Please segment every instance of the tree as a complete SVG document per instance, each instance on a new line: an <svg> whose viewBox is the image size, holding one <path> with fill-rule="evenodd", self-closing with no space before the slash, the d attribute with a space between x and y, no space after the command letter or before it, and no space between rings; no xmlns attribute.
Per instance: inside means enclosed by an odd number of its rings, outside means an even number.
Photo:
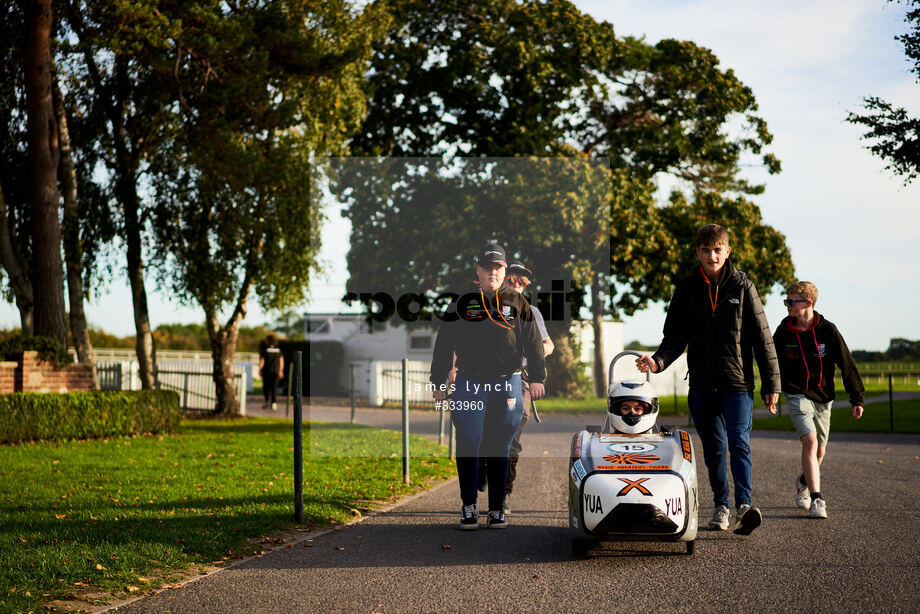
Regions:
<svg viewBox="0 0 920 614"><path fill-rule="evenodd" d="M34 300L31 271L31 242L30 238L31 212L28 205L27 186L22 180L26 173L26 161L25 144L28 140L25 116L25 88L24 84L25 24L24 14L16 4L8 3L0 16L3 20L0 32L4 44L0 46L2 70L0 86L0 258L8 277L7 300L13 299L20 313L21 331L28 336L34 332Z"/></svg>
<svg viewBox="0 0 920 614"><path fill-rule="evenodd" d="M133 3L68 3L65 14L75 42L64 45L74 96L87 118L89 136L81 143L89 172L97 170L90 164L96 160L103 162L111 175L111 187L101 196L110 203L110 208L119 212L118 229L126 251L126 268L132 299L140 380L144 390L157 387L155 346L151 328L144 279L144 233L148 207L140 195L140 185L153 155L172 127L170 109L174 102L164 91L161 83L156 81L150 68L155 57L162 57L162 50L169 39L171 23L165 15L169 5L146 1Z"/></svg>
<svg viewBox="0 0 920 614"><path fill-rule="evenodd" d="M867 127L867 131L861 138L875 142L867 148L874 154L887 162L886 168L903 177L906 185L920 176L920 118L910 116L906 109L894 106L878 97L864 98L866 114L848 113L847 122ZM905 22L913 29L906 34L894 37L904 45L905 55L913 64L911 71L920 79L920 0L905 0L906 5L913 7L906 13Z"/></svg>
<svg viewBox="0 0 920 614"><path fill-rule="evenodd" d="M534 189L533 175L524 188L561 208L541 217L524 208L515 216L508 201L490 197L471 171L451 182L411 167L438 166L430 162L392 159L371 169L354 162L344 183L359 194L347 211L353 227L348 290L358 294L377 284L397 294L412 287L452 288L469 277L470 262L457 255L493 237L534 265L544 279L551 279L568 259L563 236L546 233L573 210L599 214L609 232L609 264L583 279L575 294L589 293L595 336L595 392L604 393L605 365L600 364L600 321L605 314L630 314L655 300L667 300L686 252L673 215L680 211L691 222L689 208L705 201L713 205L705 211L725 217L715 206L735 202L721 193L757 194L763 187L749 184L740 174L742 156L758 155L769 172L779 172L779 162L764 150L772 138L757 110L754 94L708 50L686 41L665 40L653 46L637 39L616 37L612 25L596 22L565 0L522 2L483 0L462 6L406 0L394 4L394 21L388 37L377 47L369 80L370 112L352 146L371 155L455 157L464 154L479 156L586 155L608 160L609 166L601 212L575 200L547 197L551 192ZM655 200L655 181L665 174L682 181L685 207L674 207L668 217ZM393 251L416 250L415 258L387 259L388 243L399 243ZM775 231L762 225L750 228L757 239L775 237ZM774 265L764 264L759 278L774 283ZM762 221L743 200L744 220ZM600 220L579 214L574 218L597 226ZM433 236L446 245L428 247ZM483 206L468 205L478 196ZM788 258L779 268L792 269ZM757 246L776 253L773 245Z"/></svg>
<svg viewBox="0 0 920 614"><path fill-rule="evenodd" d="M78 200L78 181L76 167L72 156L70 135L63 97L55 75L53 87L55 116L57 123L60 146L60 171L63 196L63 237L68 295L70 330L77 354L78 361L91 367L94 386L98 387L98 378L93 347L89 336L88 325L84 309L83 258L82 242L80 238L80 224Z"/></svg>
<svg viewBox="0 0 920 614"><path fill-rule="evenodd" d="M26 16L25 84L28 124L28 197L32 214L32 236L33 250L32 277L34 297L34 333L52 338L66 347L67 337L63 291L63 272L61 260L61 238L58 205L57 170L60 156L57 128L52 99L51 51L52 9L50 0L31 0L25 4Z"/></svg>
<svg viewBox="0 0 920 614"><path fill-rule="evenodd" d="M227 10L221 2L202 2L186 10L184 4L176 5L169 15L176 27L162 58L152 64L154 74L176 99L180 129L173 133L150 170L157 199L152 225L162 282L182 300L203 307L213 360L218 412L239 413L232 372L232 358L237 346L240 326L253 293L266 310L279 310L303 301L319 247L317 226L319 166L313 156L344 151L341 144L357 127L365 108L361 85L371 44L383 20L375 8L359 12L346 1L316 2L241 3Z"/></svg>

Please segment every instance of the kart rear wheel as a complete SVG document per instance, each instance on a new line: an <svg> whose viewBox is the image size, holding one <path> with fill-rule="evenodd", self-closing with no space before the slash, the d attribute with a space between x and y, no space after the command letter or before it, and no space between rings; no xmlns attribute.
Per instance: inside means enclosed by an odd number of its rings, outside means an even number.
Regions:
<svg viewBox="0 0 920 614"><path fill-rule="evenodd" d="M691 541L686 542L686 553L687 555L691 555L694 553L695 549L695 540Z"/></svg>

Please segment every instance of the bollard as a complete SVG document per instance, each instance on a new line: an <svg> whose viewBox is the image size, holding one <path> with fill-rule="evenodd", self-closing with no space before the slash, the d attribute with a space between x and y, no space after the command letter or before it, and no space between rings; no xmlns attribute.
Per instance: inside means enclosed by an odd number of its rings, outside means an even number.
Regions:
<svg viewBox="0 0 920 614"><path fill-rule="evenodd" d="M893 385L892 376L893 375L889 374L889 396L890 418L890 431L894 433L894 416L893 393Z"/></svg>
<svg viewBox="0 0 920 614"><path fill-rule="evenodd" d="M410 454L409 445L409 424L408 401L408 359L404 358L402 360L402 416L403 438L403 479L406 484L410 484L409 469L409 458Z"/></svg>
<svg viewBox="0 0 920 614"><path fill-rule="evenodd" d="M678 413L678 404L677 395L678 397L677 375L676 370L673 374L673 412L676 416Z"/></svg>
<svg viewBox="0 0 920 614"><path fill-rule="evenodd" d="M287 393L285 399L285 418L288 418L290 414L291 403L292 383L293 382L292 377L293 364L288 364L288 376L286 390ZM264 387L264 380L263 385Z"/></svg>
<svg viewBox="0 0 920 614"><path fill-rule="evenodd" d="M439 407L440 412L439 419L438 445L443 445L444 429L445 410L444 407L445 403L443 401Z"/></svg>
<svg viewBox="0 0 920 614"><path fill-rule="evenodd" d="M287 382L289 389L293 384L294 392L294 475L295 497L295 521L299 524L303 523L303 461L302 436L302 352L298 351L294 355L293 375L296 380Z"/></svg>
<svg viewBox="0 0 920 614"><path fill-rule="evenodd" d="M355 370L356 364L352 362L350 370L350 387L351 393L350 395L351 407L350 421L353 425L355 422Z"/></svg>

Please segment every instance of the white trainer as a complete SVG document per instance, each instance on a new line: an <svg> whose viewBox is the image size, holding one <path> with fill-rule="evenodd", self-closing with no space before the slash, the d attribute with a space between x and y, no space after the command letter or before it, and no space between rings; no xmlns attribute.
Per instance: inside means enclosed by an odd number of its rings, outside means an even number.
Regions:
<svg viewBox="0 0 920 614"><path fill-rule="evenodd" d="M798 508L809 510L811 504L810 493L808 486L802 484L798 477L796 477L795 482L796 488L795 503Z"/></svg>
<svg viewBox="0 0 920 614"><path fill-rule="evenodd" d="M708 526L710 530L717 530L726 531L729 527L729 522L730 512L728 507L723 505L717 505Z"/></svg>
<svg viewBox="0 0 920 614"><path fill-rule="evenodd" d="M823 498L816 498L811 503L809 511L809 517L812 518L827 519L826 503Z"/></svg>

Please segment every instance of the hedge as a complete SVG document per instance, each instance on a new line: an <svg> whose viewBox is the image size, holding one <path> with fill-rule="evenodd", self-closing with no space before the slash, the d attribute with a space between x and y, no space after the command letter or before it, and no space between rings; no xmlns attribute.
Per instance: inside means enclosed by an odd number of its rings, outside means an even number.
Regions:
<svg viewBox="0 0 920 614"><path fill-rule="evenodd" d="M0 395L0 443L16 443L33 440L81 439L149 433L173 432L179 422L179 396L175 391L107 391L60 393L20 393Z"/></svg>

